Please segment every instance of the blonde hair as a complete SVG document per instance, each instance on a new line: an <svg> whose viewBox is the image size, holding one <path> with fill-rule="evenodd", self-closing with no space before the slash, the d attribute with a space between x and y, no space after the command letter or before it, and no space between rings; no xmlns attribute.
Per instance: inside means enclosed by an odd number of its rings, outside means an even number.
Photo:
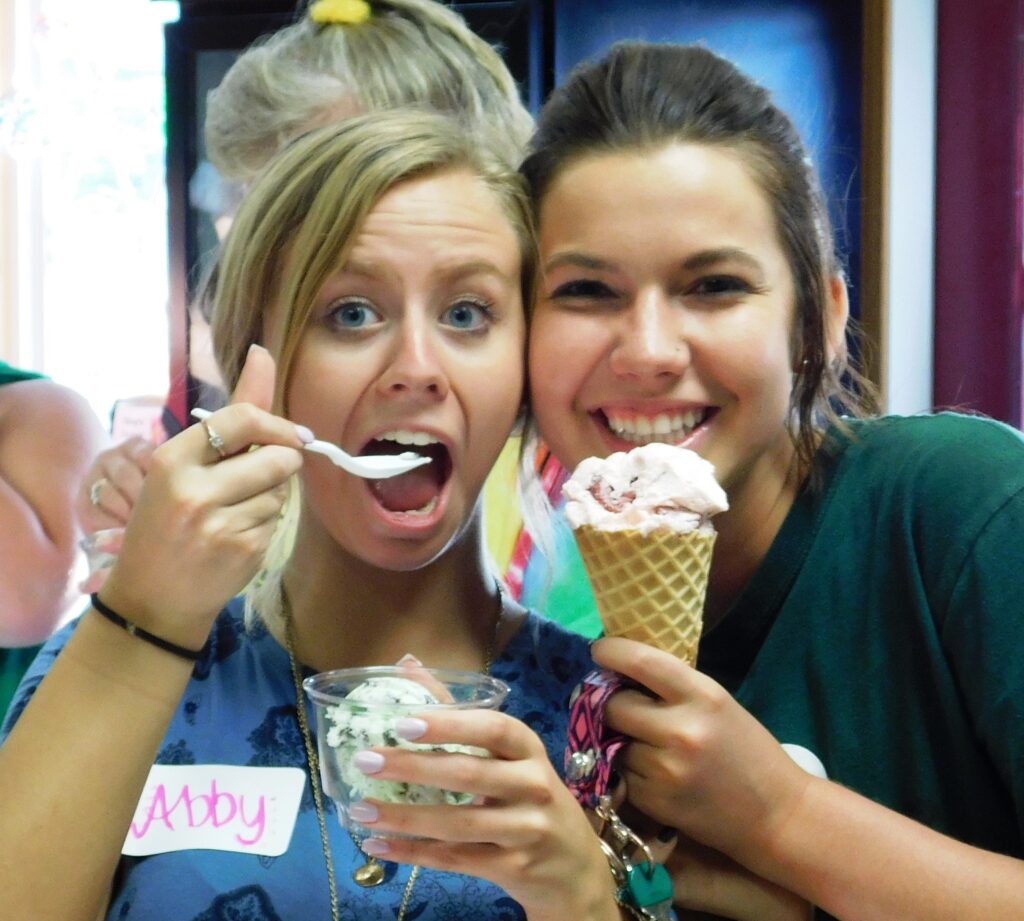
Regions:
<svg viewBox="0 0 1024 921"><path fill-rule="evenodd" d="M267 310L273 303L281 307L282 336L277 362L275 410L287 415L287 396L294 357L320 289L344 261L365 217L385 193L403 181L460 168L475 174L496 196L519 238L524 289L533 275L536 249L525 185L516 168L518 146L503 135L482 130L470 133L452 119L440 114L410 110L364 114L309 134L288 147L268 167L244 199L219 258L208 279L205 296L213 307L212 331L214 352L228 388L236 386L249 346L262 340ZM298 497L294 482L284 519L269 550L265 568L248 592L247 617L254 612L267 618L279 610L281 574L288 559L298 517Z"/></svg>
<svg viewBox="0 0 1024 921"><path fill-rule="evenodd" d="M371 15L365 22L317 24L308 15L244 51L208 98L206 136L207 154L224 178L249 183L280 149L306 131L359 112L416 105L448 113L469 127L488 122L518 145L525 145L532 130L532 118L520 100L515 83L499 54L485 41L472 32L460 16L434 0L371 0Z"/></svg>

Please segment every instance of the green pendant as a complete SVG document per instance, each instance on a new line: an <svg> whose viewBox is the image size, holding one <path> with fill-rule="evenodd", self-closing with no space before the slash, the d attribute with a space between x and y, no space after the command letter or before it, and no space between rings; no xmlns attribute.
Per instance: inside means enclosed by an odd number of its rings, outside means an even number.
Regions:
<svg viewBox="0 0 1024 921"><path fill-rule="evenodd" d="M671 908L674 891L671 876L662 864L644 862L629 869L626 884L620 894L622 900L644 910L653 918L666 921L671 918Z"/></svg>

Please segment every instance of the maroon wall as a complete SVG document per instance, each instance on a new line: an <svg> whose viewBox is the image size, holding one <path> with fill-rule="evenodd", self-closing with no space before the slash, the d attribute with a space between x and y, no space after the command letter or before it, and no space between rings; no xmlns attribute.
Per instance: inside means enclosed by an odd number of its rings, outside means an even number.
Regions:
<svg viewBox="0 0 1024 921"><path fill-rule="evenodd" d="M1024 99L1021 37L1024 24L1024 0L938 0L938 99L937 128L935 406L953 406L980 411L1019 427L1021 423L1021 322L1022 318L1021 127Z"/></svg>
<svg viewBox="0 0 1024 921"><path fill-rule="evenodd" d="M1021 425L1021 243L1021 141L1022 89L1021 42L1024 8L1022 0L939 0L935 309L935 404L977 410L1016 425Z"/></svg>

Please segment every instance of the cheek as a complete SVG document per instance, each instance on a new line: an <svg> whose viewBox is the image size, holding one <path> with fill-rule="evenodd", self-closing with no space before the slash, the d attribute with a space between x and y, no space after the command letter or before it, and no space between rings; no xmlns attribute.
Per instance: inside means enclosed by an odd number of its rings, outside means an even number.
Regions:
<svg viewBox="0 0 1024 921"><path fill-rule="evenodd" d="M315 350L305 350L296 357L287 399L288 415L291 420L310 427L319 438L340 442L345 422L358 398L361 387L365 385L365 375L360 373L360 361L354 356L340 368L336 355L333 360L319 360Z"/></svg>
<svg viewBox="0 0 1024 921"><path fill-rule="evenodd" d="M570 409L586 378L587 355L590 350L585 345L593 340L574 319L538 309L531 328L528 353L529 382L534 412L556 412Z"/></svg>

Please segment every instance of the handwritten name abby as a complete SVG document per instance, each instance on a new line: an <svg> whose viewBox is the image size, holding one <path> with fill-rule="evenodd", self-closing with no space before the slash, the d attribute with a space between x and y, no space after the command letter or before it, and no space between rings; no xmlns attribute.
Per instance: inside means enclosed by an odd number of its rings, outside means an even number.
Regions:
<svg viewBox="0 0 1024 921"><path fill-rule="evenodd" d="M158 784L142 822L131 824L131 833L137 838L144 838L154 822L162 822L169 831L174 832L177 827L200 828L211 822L215 829L231 824L233 828L242 827L253 832L249 835L242 831L235 832L234 839L242 845L255 845L263 836L266 824L266 797L259 794L252 816L247 815L246 795L219 790L216 779L212 779L207 792L193 793L187 783L175 794L169 794L165 784Z"/></svg>
<svg viewBox="0 0 1024 921"><path fill-rule="evenodd" d="M294 826L305 777L301 770L294 768L271 768L222 765L154 765L151 771L127 835L122 853L137 856L196 848L223 850L277 856L286 850Z"/></svg>

